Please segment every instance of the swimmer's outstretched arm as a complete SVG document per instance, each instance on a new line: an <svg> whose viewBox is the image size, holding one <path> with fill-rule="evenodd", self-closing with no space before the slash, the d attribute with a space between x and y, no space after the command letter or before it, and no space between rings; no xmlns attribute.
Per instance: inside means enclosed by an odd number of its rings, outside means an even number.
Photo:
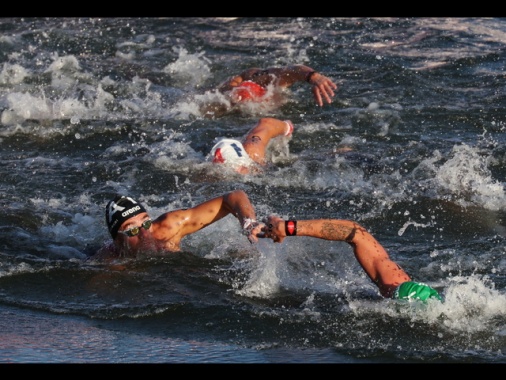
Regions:
<svg viewBox="0 0 506 380"><path fill-rule="evenodd" d="M261 229L264 234L258 237L270 238L275 242L281 243L287 236L306 236L329 240L346 242L352 246L356 259L369 277L378 287L383 297L390 297L397 286L404 282L411 280L409 276L399 265L392 261L384 248L366 229L354 221L337 219L291 220L286 221L276 216L269 216L265 222L265 226Z"/></svg>
<svg viewBox="0 0 506 380"><path fill-rule="evenodd" d="M266 69L253 68L246 70L241 73L230 78L218 87L219 92L226 92L237 86L244 81L252 81L265 87L272 83L281 87L289 87L296 83L303 82L309 83L312 87L312 92L318 105L323 106L323 100L330 104L335 95L334 90L338 90L338 86L329 78L306 65L292 65L281 67L270 67Z"/></svg>

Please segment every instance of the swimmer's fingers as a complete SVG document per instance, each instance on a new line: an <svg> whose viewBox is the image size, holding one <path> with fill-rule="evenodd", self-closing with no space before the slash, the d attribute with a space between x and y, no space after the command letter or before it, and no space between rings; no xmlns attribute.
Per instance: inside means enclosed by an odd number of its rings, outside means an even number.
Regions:
<svg viewBox="0 0 506 380"><path fill-rule="evenodd" d="M324 89L322 90L327 96L328 101L330 104L330 97L334 97L335 95L334 89L337 89L337 87L332 81L328 80L321 86Z"/></svg>
<svg viewBox="0 0 506 380"><path fill-rule="evenodd" d="M323 103L321 93L318 87L317 86L313 86L312 91L316 101L319 106L322 107L323 105Z"/></svg>
<svg viewBox="0 0 506 380"><path fill-rule="evenodd" d="M316 100L319 106L323 106L323 98L329 105L332 101L332 97L335 95L334 93L330 87L326 87L323 83L322 85L318 86L317 85L313 86L313 93Z"/></svg>
<svg viewBox="0 0 506 380"><path fill-rule="evenodd" d="M324 97L328 104L329 102L329 105L332 101L332 97L336 96L335 95L335 94L330 83L333 83L330 81L326 81L317 87L319 90Z"/></svg>
<svg viewBox="0 0 506 380"><path fill-rule="evenodd" d="M332 101L332 97L336 96L333 90L337 90L338 86L328 78L322 75L314 75L312 81L313 88L312 89L313 93L318 105L323 106L323 97L329 105Z"/></svg>
<svg viewBox="0 0 506 380"><path fill-rule="evenodd" d="M275 216L271 216L266 219L262 228L262 238L269 238L273 240L273 242L281 243L285 237L280 233L279 228L280 223L284 225L284 221L280 218ZM261 236L256 235L259 237Z"/></svg>
<svg viewBox="0 0 506 380"><path fill-rule="evenodd" d="M255 222L254 226L250 230L248 236L247 236L249 241L253 244L258 242L258 238L263 238L265 237L263 231L264 225L263 223Z"/></svg>
<svg viewBox="0 0 506 380"><path fill-rule="evenodd" d="M332 89L333 90L338 90L338 85L328 78L326 78L326 85Z"/></svg>

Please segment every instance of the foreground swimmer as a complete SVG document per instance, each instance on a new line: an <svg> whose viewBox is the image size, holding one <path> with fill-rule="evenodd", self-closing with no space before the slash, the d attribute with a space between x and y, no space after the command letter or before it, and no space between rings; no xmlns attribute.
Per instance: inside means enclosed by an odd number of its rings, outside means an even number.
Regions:
<svg viewBox="0 0 506 380"><path fill-rule="evenodd" d="M408 300L417 299L424 301L430 298L442 301L442 298L436 290L423 283L413 282L408 274L397 264L391 260L387 252L381 245L366 229L355 222L349 220L327 219L303 220L284 220L276 216L269 216L262 230L263 234L257 236L270 238L275 242L281 243L286 236L305 236L336 241L344 241L352 246L357 260L369 277L375 283L383 297Z"/></svg>
<svg viewBox="0 0 506 380"><path fill-rule="evenodd" d="M273 118L261 118L257 124L251 129L241 141L234 139L221 139L212 149L208 158L214 163L219 164L223 164L242 174L259 173L267 165L266 152L269 143L274 137L283 136L289 138L291 137L294 129L293 125L289 120L283 121Z"/></svg>
<svg viewBox="0 0 506 380"><path fill-rule="evenodd" d="M244 233L252 243L257 242L257 235L261 230L262 224L256 221L255 211L246 193L241 190L235 190L224 195L211 199L191 208L166 212L155 219L151 218L144 207L130 197L118 195L107 204L105 214L107 227L114 241L102 247L91 259L107 260L168 252L180 251L181 239L187 235L198 231L230 214L235 215L243 229Z"/></svg>
<svg viewBox="0 0 506 380"><path fill-rule="evenodd" d="M338 87L331 79L325 76L308 66L302 65L291 65L282 67L270 67L265 69L255 68L248 69L230 78L217 87L217 91L226 96L230 104L230 107L222 103L213 103L202 106L200 111L204 116L211 117L219 117L226 113L235 109L242 104L253 102L258 103L269 102L274 106L283 104L283 97L280 91L297 83L307 83L311 85L313 95L317 104L321 107L326 103L330 104ZM271 84L274 90L269 93L268 88Z"/></svg>

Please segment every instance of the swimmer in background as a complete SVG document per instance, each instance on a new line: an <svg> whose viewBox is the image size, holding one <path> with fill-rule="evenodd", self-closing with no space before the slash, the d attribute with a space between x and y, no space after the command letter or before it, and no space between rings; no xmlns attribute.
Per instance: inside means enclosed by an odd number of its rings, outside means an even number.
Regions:
<svg viewBox="0 0 506 380"><path fill-rule="evenodd" d="M258 122L244 137L241 141L234 139L222 139L214 145L207 159L216 164L221 164L241 174L256 174L261 173L268 163L266 157L267 148L272 139L281 136L290 139L292 135L294 128L293 124L288 120L283 121L275 118L261 118Z"/></svg>
<svg viewBox="0 0 506 380"><path fill-rule="evenodd" d="M270 67L265 69L255 68L248 69L230 78L218 86L216 91L226 96L227 102L214 102L205 104L201 107L200 111L203 116L213 118L222 116L227 113L237 109L242 105L254 103L270 103L270 106L276 108L282 105L284 98L282 92L283 89L290 87L296 83L308 83L311 87L313 95L318 106L322 107L325 102L330 104L338 87L331 79L309 67L305 65L292 65L281 67ZM273 86L271 91L267 88L272 85Z"/></svg>
<svg viewBox="0 0 506 380"><path fill-rule="evenodd" d="M399 265L392 261L384 247L363 227L354 221L335 219L295 220L285 220L272 214L266 220L262 232L258 237L270 238L275 242L280 243L288 236L306 236L335 241L342 241L351 245L358 262L372 281L378 288L381 295L386 298L409 300L417 299L423 301L431 299L443 300L437 291L426 284L412 281L410 277Z"/></svg>
<svg viewBox="0 0 506 380"><path fill-rule="evenodd" d="M169 211L153 219L142 205L130 197L117 195L105 206L105 220L110 234L113 240L102 247L88 259L107 261L122 258L133 258L143 256L163 254L169 252L177 252L181 250L181 240L186 236L202 229L230 214L234 215L238 220L243 232L251 243L257 242L257 235L261 230L262 224L257 222L254 208L245 192L241 190L236 190L208 200L194 207Z"/></svg>

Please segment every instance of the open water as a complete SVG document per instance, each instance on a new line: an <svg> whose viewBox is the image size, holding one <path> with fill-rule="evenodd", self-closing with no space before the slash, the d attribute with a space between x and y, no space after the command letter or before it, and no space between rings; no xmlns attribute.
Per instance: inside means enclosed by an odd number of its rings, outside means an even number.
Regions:
<svg viewBox="0 0 506 380"><path fill-rule="evenodd" d="M506 18L1 18L0 23L0 327L0 363L506 363ZM245 189L255 205L259 219L273 213L292 218L344 218L356 220L370 230L404 269L416 280L430 284L444 295L445 303L404 303L382 298L356 262L348 244L308 238L288 238L280 245L264 240L252 246L240 232L238 222L230 216L183 240L184 252L123 262L124 271L85 258L109 238L104 221L104 206L116 192L128 194L144 203L151 215L190 206L233 189ZM332 104L317 108L306 83L290 88L288 101L279 109L249 109L213 119L201 117L197 104L212 94L206 91L242 69L303 63L331 77L340 87ZM241 137L262 115L292 120L296 131L265 174L254 176L229 175L204 160L217 137ZM352 146L353 152L342 156L334 153L341 146Z"/></svg>

